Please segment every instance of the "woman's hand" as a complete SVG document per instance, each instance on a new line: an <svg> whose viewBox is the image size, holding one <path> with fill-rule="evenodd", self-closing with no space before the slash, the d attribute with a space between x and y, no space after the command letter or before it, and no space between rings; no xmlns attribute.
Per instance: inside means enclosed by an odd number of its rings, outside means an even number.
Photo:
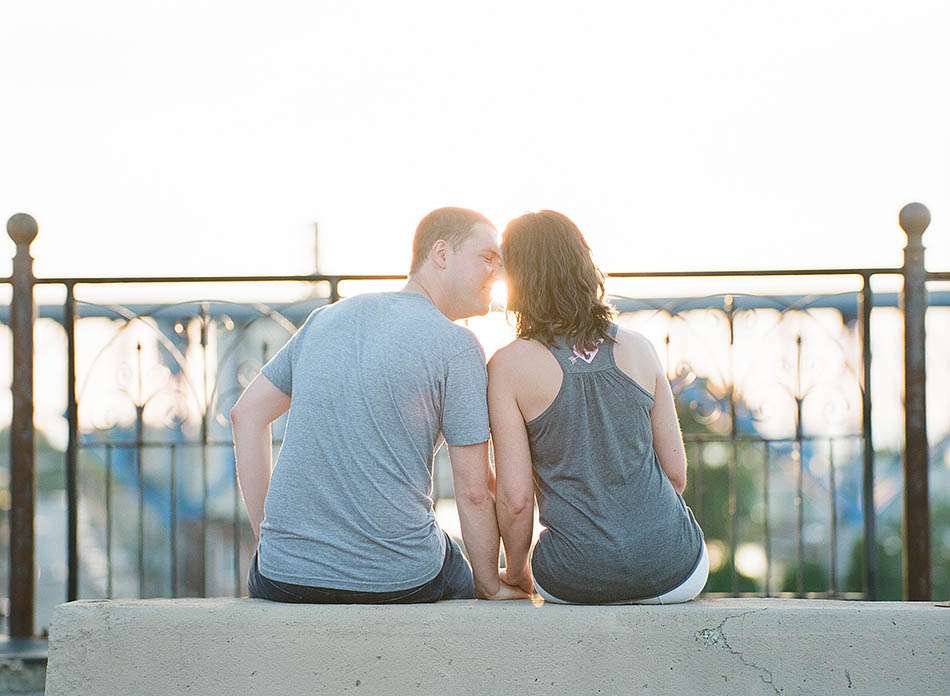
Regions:
<svg viewBox="0 0 950 696"><path fill-rule="evenodd" d="M534 594L534 585L530 565L526 564L525 567L517 571L507 568L500 570L499 575L501 582L510 586L518 588L529 595Z"/></svg>
<svg viewBox="0 0 950 696"><path fill-rule="evenodd" d="M507 584L503 579L500 580L498 590L493 593L488 593L484 591L476 592L477 599L485 600L509 600L530 599L530 593L526 593L523 589Z"/></svg>

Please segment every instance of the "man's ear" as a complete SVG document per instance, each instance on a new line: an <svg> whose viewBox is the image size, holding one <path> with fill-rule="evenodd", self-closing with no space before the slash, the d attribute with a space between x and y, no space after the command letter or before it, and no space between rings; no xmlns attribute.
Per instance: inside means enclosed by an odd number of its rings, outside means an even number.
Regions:
<svg viewBox="0 0 950 696"><path fill-rule="evenodd" d="M436 267L440 269L446 269L448 250L448 244L445 240L439 239L433 245L429 254L429 258Z"/></svg>

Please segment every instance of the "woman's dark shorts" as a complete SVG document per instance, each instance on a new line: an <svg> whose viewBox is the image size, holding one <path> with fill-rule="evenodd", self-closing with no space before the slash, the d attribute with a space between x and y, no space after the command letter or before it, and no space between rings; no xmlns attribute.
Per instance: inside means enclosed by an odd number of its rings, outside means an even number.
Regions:
<svg viewBox="0 0 950 696"><path fill-rule="evenodd" d="M366 592L304 586L272 580L259 573L257 552L252 559L248 580L248 590L252 598L288 603L339 604L382 604L429 603L441 600L462 599L471 599L475 598L473 573L470 565L457 544L446 534L446 554L441 570L433 579L417 587L391 592Z"/></svg>

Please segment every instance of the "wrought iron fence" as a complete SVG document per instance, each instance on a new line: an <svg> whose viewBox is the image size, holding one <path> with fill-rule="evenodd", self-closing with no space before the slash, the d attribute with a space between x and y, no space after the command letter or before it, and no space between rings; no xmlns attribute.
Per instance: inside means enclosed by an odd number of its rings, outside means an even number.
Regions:
<svg viewBox="0 0 950 696"><path fill-rule="evenodd" d="M341 285L401 280L404 276L324 275L235 277L34 278L29 247L36 235L35 221L23 215L11 218L7 230L18 246L10 283L14 293L7 321L13 332L13 402L10 435L10 633L22 636L33 634L35 478L33 371L34 286L65 287L63 305L40 306L38 319L56 322L65 332L67 445L64 458L67 580L64 600L87 596L159 596L241 594L253 540L240 503L226 413L242 388L315 306L341 299ZM622 322L648 334L665 359L683 423L692 475L685 495L710 538L723 539L719 592L806 595L807 554L822 544L806 539L814 523L827 528L827 577L819 596L878 597L874 495L876 462L872 428L871 310L900 306L906 335L905 376L906 423L904 517L906 597L917 600L931 595L923 318L927 305L950 308L950 292L927 292L927 284L950 280L950 273L926 273L921 238L930 218L924 210L904 208L900 222L908 237L904 267L609 274L617 288L630 279L719 279L724 283L743 278L850 278L860 286L846 293L801 295L721 294L663 299L612 293ZM77 297L77 288L155 284L193 287L247 283L300 283L305 299L283 303L196 301L145 305L94 302ZM860 541L860 588L841 580L841 525L857 516L861 523L845 535ZM751 590L736 564L745 539L760 537L764 550L762 582ZM807 427L805 410L824 398L823 413L840 407L849 415L831 427ZM870 281L881 276L902 276L902 293L873 293ZM434 498L451 498L444 458L437 463ZM807 378L809 359L832 371L830 397L821 380ZM774 427L775 394L784 395L788 433ZM95 339L96 347L84 346L79 334L96 322ZM839 327L830 331L818 317L823 312L839 316ZM790 580L774 577L774 566L783 566ZM774 525L790 525L792 534L775 534ZM808 351L823 342L827 349L809 358ZM841 515L843 500L854 514ZM805 502L823 496L820 507ZM682 348L691 340L699 351Z"/></svg>

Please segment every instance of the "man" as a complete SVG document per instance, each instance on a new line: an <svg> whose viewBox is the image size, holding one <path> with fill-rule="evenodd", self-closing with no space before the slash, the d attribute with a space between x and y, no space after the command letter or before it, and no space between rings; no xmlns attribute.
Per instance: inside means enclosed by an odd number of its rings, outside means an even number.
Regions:
<svg viewBox="0 0 950 696"><path fill-rule="evenodd" d="M487 378L483 351L473 333L453 321L488 312L491 288L501 263L496 230L483 215L461 208L441 208L428 214L416 229L409 280L401 291L358 296L316 310L283 348L262 369L231 410L238 480L259 547L248 576L250 596L288 602L329 603L427 602L460 598L509 599L528 596L500 581L498 571L499 537L493 503L494 478L488 462ZM448 444L462 533L472 566L436 522L431 495L433 455L443 436ZM271 477L271 423L289 409L284 443Z"/></svg>

